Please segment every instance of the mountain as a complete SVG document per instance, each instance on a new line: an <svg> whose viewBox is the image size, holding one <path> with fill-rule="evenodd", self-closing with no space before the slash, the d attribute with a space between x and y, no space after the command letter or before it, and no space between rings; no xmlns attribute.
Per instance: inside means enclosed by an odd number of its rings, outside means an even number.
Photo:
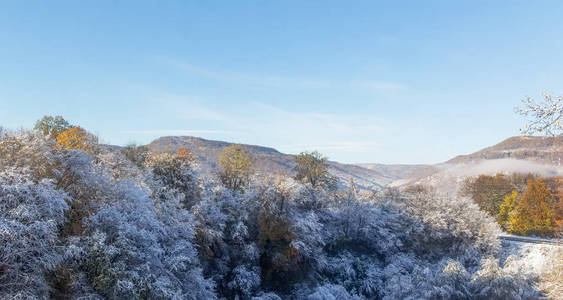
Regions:
<svg viewBox="0 0 563 300"><path fill-rule="evenodd" d="M446 162L451 164L466 163L483 160L498 159L511 159L528 160L546 164L560 165L563 154L563 135L554 137L541 137L523 136L511 137L493 146L489 147L468 155L460 155Z"/></svg>
<svg viewBox="0 0 563 300"><path fill-rule="evenodd" d="M563 176L563 171L560 160L563 155L563 136L556 137L511 137L495 145L470 154L458 156L443 163L433 165L377 164L345 164L332 161L328 161L330 173L338 178L344 186L352 179L361 189L378 190L390 186L403 186L411 184L421 184L430 185L445 193L456 193L457 189L464 178L481 174L494 174L498 172L513 173L534 173L544 176ZM224 148L232 144L228 142L203 139L198 137L184 136L166 136L155 140L146 146L150 151L169 151L174 152L183 147L189 149L197 160L203 174L212 174L218 167L218 156ZM287 174L292 175L295 164L294 155L282 153L272 148L254 145L243 145L250 154L257 172L264 174Z"/></svg>
<svg viewBox="0 0 563 300"><path fill-rule="evenodd" d="M412 171L410 175L391 183L390 186L398 187L413 184L422 184L432 186L443 193L455 194L465 178L482 174L493 175L500 172L505 173L533 173L544 177L563 176L563 168L560 163L563 156L563 136L551 137L539 137L519 136L509 138L495 145L467 155L461 155L440 164L423 166Z"/></svg>
<svg viewBox="0 0 563 300"><path fill-rule="evenodd" d="M342 184L346 184L352 179L361 189L374 190L381 189L394 181L403 178L404 174L408 174L408 169L414 169L419 166L370 164L364 165L344 164L332 161L329 161L329 172L338 178ZM196 137L186 136L166 136L155 140L146 146L150 151L169 151L174 152L183 147L189 149L197 160L203 173L206 174L212 174L218 167L218 156L224 148L232 144L228 142L211 140ZM254 145L243 145L249 153L252 159L257 172L260 173L280 174L280 173L292 175L295 164L295 160L293 155L281 153L275 149L271 148Z"/></svg>
<svg viewBox="0 0 563 300"><path fill-rule="evenodd" d="M222 150L233 143L221 141L209 140L201 138L188 136L166 136L155 140L146 146L149 150L158 152L163 151L175 152L181 148L184 147L190 150L198 162L201 168L204 173L209 173L218 168L218 157ZM258 172L265 172L280 173L285 172L293 167L293 163L291 157L272 148L253 145L243 145L251 157Z"/></svg>

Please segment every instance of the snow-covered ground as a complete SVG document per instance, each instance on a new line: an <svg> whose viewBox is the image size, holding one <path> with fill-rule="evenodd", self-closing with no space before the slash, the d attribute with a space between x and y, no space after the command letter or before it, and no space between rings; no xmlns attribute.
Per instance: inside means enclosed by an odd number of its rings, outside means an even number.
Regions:
<svg viewBox="0 0 563 300"><path fill-rule="evenodd" d="M550 299L563 299L563 246L503 240L502 244L501 263L504 265L503 269L512 272L521 274L526 273L537 278L538 284L538 289L545 292L546 296Z"/></svg>

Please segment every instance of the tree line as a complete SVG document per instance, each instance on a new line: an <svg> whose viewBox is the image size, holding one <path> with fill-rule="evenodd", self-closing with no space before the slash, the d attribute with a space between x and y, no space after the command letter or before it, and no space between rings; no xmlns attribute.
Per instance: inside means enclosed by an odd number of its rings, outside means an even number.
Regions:
<svg viewBox="0 0 563 300"><path fill-rule="evenodd" d="M466 179L461 188L462 195L471 197L480 208L495 218L502 228L510 233L528 236L532 235L546 237L555 237L561 235L563 228L563 218L562 187L563 178L559 177L547 178L541 178L532 174L515 174L509 175L497 174L493 176L485 175Z"/></svg>

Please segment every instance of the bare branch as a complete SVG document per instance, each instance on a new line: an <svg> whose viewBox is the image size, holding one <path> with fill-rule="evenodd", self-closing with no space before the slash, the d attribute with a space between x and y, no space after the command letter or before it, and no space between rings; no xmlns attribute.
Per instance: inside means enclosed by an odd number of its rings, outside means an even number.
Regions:
<svg viewBox="0 0 563 300"><path fill-rule="evenodd" d="M561 119L563 114L563 96L553 96L544 92L542 102L537 102L533 99L529 97L522 101L523 106L515 108L516 112L527 118L528 122L526 126L520 130L523 135L532 135L537 133L554 136L561 134L563 131L563 127L561 123Z"/></svg>

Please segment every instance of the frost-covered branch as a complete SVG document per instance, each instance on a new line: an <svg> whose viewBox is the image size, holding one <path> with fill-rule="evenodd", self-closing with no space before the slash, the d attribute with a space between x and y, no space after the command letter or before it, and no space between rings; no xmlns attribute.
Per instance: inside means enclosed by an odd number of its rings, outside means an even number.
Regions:
<svg viewBox="0 0 563 300"><path fill-rule="evenodd" d="M531 135L537 133L555 136L560 134L563 130L563 125L561 121L563 113L563 96L553 96L544 92L542 102L537 102L533 99L529 97L522 101L522 106L516 108L516 112L528 118L528 124L520 131L525 135Z"/></svg>

